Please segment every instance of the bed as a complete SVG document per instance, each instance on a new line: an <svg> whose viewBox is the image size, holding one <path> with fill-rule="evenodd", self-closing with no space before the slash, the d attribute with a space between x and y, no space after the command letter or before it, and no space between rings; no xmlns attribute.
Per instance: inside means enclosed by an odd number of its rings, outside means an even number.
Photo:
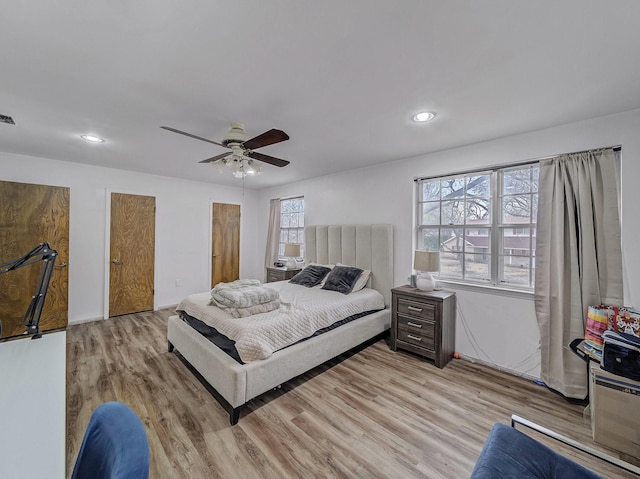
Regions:
<svg viewBox="0 0 640 479"><path fill-rule="evenodd" d="M231 425L238 423L242 407L250 400L313 368L386 332L390 327L391 315L390 308L393 283L393 233L391 225L326 225L305 227L305 263L335 264L340 263L371 271L368 287L378 291L382 295L385 309L355 319L341 326L274 352L266 358L242 364L217 347L178 316L171 316L168 321L168 347L170 352L176 349L184 358L212 387L221 403L229 412Z"/></svg>

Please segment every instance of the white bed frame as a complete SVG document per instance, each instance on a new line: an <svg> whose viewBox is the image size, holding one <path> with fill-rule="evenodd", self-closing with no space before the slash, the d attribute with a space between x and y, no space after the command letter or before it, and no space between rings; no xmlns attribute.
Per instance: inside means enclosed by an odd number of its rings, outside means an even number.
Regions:
<svg viewBox="0 0 640 479"><path fill-rule="evenodd" d="M371 287L379 291L385 299L385 309L350 322L331 331L273 353L269 358L241 365L176 316L170 317L168 321L168 347L170 352L176 348L190 365L194 367L214 389L222 405L229 410L231 425L236 424L239 419L241 409L248 401L317 366L387 331L390 327L391 315L390 308L393 283L393 231L391 225L332 225L305 227L305 239L306 261L327 264L341 263L371 270Z"/></svg>

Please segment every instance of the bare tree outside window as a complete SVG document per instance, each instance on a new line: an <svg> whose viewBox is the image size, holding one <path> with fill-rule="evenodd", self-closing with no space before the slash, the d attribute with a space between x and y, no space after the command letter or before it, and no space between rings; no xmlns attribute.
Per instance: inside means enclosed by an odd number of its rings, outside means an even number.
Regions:
<svg viewBox="0 0 640 479"><path fill-rule="evenodd" d="M538 170L537 165L514 168L505 168L459 175L417 180L418 193L417 248L431 251L440 251L440 277L457 280L531 288L533 284L533 261L535 257L535 224L537 216L537 186Z"/></svg>
<svg viewBox="0 0 640 479"><path fill-rule="evenodd" d="M301 257L304 257L304 197L291 198L283 199L279 202L281 207L280 224L279 259L285 259L284 252L285 244L290 243L300 244L301 253Z"/></svg>

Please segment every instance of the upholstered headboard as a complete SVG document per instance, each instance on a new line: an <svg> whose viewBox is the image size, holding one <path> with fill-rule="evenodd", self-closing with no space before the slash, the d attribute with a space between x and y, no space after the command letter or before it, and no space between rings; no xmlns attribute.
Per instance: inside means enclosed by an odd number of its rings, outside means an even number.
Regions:
<svg viewBox="0 0 640 479"><path fill-rule="evenodd" d="M391 300L391 289L393 285L393 229L391 224L374 224L372 225L322 225L305 227L305 259L307 263L314 262L325 264L333 264L340 263L365 269L371 270L371 287L379 291L384 297L386 306L390 308Z"/></svg>

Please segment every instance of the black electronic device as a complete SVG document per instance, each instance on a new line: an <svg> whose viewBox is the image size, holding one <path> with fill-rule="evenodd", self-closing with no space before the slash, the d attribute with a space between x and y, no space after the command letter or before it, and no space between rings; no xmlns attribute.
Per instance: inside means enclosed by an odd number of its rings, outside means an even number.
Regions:
<svg viewBox="0 0 640 479"><path fill-rule="evenodd" d="M280 261L276 261L273 263L275 267L284 267L285 265L285 263Z"/></svg>
<svg viewBox="0 0 640 479"><path fill-rule="evenodd" d="M36 339L43 336L39 328L40 318L47 294L52 273L57 255L57 251L51 248L49 243L43 242L27 253L23 256L15 260L0 264L0 275L40 261L44 262L40 277L35 294L33 296L23 319L23 324L26 328L25 334L29 334L33 335L31 339ZM1 336L1 326L0 328L0 338Z"/></svg>

